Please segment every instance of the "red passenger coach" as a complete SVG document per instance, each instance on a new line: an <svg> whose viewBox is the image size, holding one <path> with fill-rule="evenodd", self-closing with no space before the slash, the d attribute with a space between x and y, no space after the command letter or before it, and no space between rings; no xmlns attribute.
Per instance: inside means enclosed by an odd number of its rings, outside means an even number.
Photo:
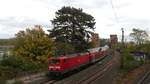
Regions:
<svg viewBox="0 0 150 84"><path fill-rule="evenodd" d="M69 55L65 55L57 57L50 57L49 60L49 66L48 64L49 68L48 66L49 74L51 76L58 76L64 74L73 70L76 69L80 68L81 66L88 65L88 64L93 63L101 59L102 57L106 56L108 47L97 47L99 48L88 49L87 52L74 54Z"/></svg>

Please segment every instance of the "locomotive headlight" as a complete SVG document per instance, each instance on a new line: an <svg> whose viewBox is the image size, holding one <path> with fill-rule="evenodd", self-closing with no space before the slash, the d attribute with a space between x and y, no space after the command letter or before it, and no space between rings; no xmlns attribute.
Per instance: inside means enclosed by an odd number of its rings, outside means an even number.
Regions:
<svg viewBox="0 0 150 84"><path fill-rule="evenodd" d="M60 69L62 67L58 66L49 66L49 69L55 70L56 69Z"/></svg>
<svg viewBox="0 0 150 84"><path fill-rule="evenodd" d="M60 69L60 66L55 66L56 69Z"/></svg>
<svg viewBox="0 0 150 84"><path fill-rule="evenodd" d="M49 69L54 68L53 66L49 66Z"/></svg>

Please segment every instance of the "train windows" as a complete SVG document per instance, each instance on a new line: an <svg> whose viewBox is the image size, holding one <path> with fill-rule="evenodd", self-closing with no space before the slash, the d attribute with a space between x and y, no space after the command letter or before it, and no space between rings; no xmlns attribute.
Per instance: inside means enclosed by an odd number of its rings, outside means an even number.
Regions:
<svg viewBox="0 0 150 84"><path fill-rule="evenodd" d="M64 63L67 63L67 59L64 59Z"/></svg>
<svg viewBox="0 0 150 84"><path fill-rule="evenodd" d="M59 64L60 62L60 60L58 59L52 59L48 62L51 64Z"/></svg>
<svg viewBox="0 0 150 84"><path fill-rule="evenodd" d="M102 51L102 48L99 48L99 52Z"/></svg>

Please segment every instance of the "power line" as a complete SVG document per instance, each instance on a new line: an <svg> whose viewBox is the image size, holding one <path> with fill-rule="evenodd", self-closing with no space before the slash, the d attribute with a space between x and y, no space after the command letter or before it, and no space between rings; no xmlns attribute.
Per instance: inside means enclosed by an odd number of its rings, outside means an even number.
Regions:
<svg viewBox="0 0 150 84"><path fill-rule="evenodd" d="M114 15L117 25L120 27L119 22L116 11L115 10L115 6L114 8L113 2L114 1L110 0L110 2Z"/></svg>
<svg viewBox="0 0 150 84"><path fill-rule="evenodd" d="M114 5L112 0L110 0L110 2L114 15L116 23L118 27L122 29L121 30L122 32L122 37L121 38L123 48L124 46L124 28L121 28L121 27L119 23L119 22L116 10L115 9Z"/></svg>

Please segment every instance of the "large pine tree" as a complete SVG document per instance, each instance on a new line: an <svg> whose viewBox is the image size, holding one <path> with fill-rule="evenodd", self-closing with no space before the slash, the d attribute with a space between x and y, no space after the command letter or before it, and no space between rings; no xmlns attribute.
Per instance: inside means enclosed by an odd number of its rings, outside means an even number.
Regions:
<svg viewBox="0 0 150 84"><path fill-rule="evenodd" d="M56 12L56 17L52 20L51 20L53 27L53 29L49 30L50 34L49 35L50 37L54 37L56 42L63 42L73 46L75 50L79 50L80 51L88 48L89 44L89 38L90 38L92 33L94 33L94 28L95 30L94 24L95 26L95 21L94 17L82 11L82 9L77 9L73 7L62 7L61 9Z"/></svg>

